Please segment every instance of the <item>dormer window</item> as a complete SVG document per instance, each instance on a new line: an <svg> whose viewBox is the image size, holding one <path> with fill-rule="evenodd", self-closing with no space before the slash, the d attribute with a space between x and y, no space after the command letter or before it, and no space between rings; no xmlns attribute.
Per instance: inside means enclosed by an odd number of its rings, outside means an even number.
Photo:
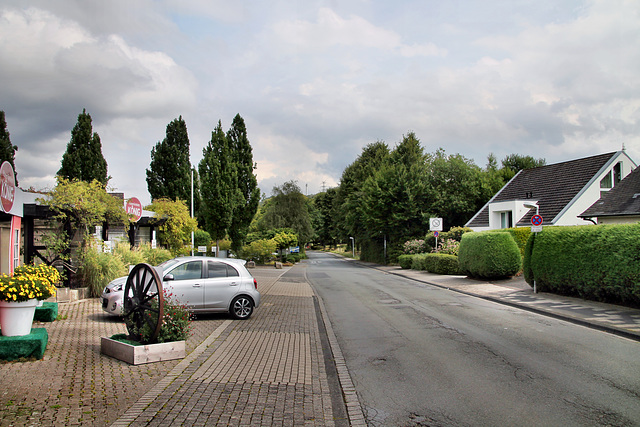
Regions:
<svg viewBox="0 0 640 427"><path fill-rule="evenodd" d="M600 181L600 195L601 197L608 191L612 188L622 180L622 163L620 162L614 166L612 170L607 173Z"/></svg>

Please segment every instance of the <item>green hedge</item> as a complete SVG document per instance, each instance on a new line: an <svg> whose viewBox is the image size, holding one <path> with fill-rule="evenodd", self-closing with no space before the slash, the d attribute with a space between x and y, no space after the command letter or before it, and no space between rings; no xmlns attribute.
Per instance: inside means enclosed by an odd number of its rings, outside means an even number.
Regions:
<svg viewBox="0 0 640 427"><path fill-rule="evenodd" d="M525 247L529 237L532 233L530 227L520 227L516 228L511 228L495 230L491 230L491 232L505 232L511 234L519 249L523 258L525 251Z"/></svg>
<svg viewBox="0 0 640 427"><path fill-rule="evenodd" d="M412 255L412 261L411 268L417 270L422 270L437 274L461 274L458 265L458 256L453 255L434 253L430 253L428 254L422 254Z"/></svg>
<svg viewBox="0 0 640 427"><path fill-rule="evenodd" d="M520 270L522 263L522 259L521 252L511 234L512 233L498 233L489 231L483 232L465 233L462 237L458 257L460 270L469 276L484 279L493 279L510 277L514 275Z"/></svg>
<svg viewBox="0 0 640 427"><path fill-rule="evenodd" d="M531 286L535 280L538 290L602 301L616 302L633 305L640 305L640 224L617 225L579 226L571 227L548 227L536 235L529 238L525 253L525 278Z"/></svg>
<svg viewBox="0 0 640 427"><path fill-rule="evenodd" d="M398 262L402 269L411 269L414 255L407 254L403 254L398 257Z"/></svg>

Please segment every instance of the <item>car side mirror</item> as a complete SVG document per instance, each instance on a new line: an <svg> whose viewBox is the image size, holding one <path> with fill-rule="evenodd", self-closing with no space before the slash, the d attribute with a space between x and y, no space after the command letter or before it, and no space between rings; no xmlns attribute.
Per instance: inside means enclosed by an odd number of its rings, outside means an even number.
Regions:
<svg viewBox="0 0 640 427"><path fill-rule="evenodd" d="M163 281L171 281L175 280L173 274L169 273L170 274L165 275L163 279Z"/></svg>

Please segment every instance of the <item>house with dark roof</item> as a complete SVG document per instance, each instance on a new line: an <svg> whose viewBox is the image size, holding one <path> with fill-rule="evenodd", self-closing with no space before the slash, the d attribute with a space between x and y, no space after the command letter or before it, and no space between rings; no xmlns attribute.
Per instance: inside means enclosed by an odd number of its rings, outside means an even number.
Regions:
<svg viewBox="0 0 640 427"><path fill-rule="evenodd" d="M609 191L604 193L600 199L579 215L580 218L592 221L598 224L606 224L635 223L640 222L640 166L628 175L617 185Z"/></svg>
<svg viewBox="0 0 640 427"><path fill-rule="evenodd" d="M531 225L531 217L536 214L542 215L543 225L584 225L593 223L579 215L622 181L624 177L638 166L623 150L575 160L568 161L520 171L464 225L478 231Z"/></svg>

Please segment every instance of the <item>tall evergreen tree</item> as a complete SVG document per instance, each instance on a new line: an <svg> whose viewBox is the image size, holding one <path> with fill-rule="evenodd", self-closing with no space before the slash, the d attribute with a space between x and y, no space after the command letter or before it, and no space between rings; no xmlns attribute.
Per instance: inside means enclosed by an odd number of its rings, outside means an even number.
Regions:
<svg viewBox="0 0 640 427"><path fill-rule="evenodd" d="M236 184L237 180L235 165L232 160L232 155L228 140L219 122L212 134L210 142L203 149L203 159L199 162L200 194L203 202L200 214L204 221L205 228L216 241L224 238L232 222L233 208L239 196Z"/></svg>
<svg viewBox="0 0 640 427"><path fill-rule="evenodd" d="M57 173L58 176L70 180L76 179L82 181L90 182L96 180L104 185L108 183L107 168L107 162L103 156L101 143L99 135L92 130L92 120L90 115L83 108L83 112L78 116L78 120L71 133L71 139L63 156L60 169Z"/></svg>
<svg viewBox="0 0 640 427"><path fill-rule="evenodd" d="M190 143L185 122L181 116L167 125L166 130L166 136L162 142L158 142L152 150L151 155L150 169L146 170L148 190L152 200L164 198L172 200L180 199L186 202L191 201L191 166L189 154Z"/></svg>
<svg viewBox="0 0 640 427"><path fill-rule="evenodd" d="M7 125L5 119L5 112L0 110L0 164L7 160L11 165L14 171L17 186L17 174L14 161L15 159L15 153L18 149L18 147L11 144L10 135L7 129Z"/></svg>
<svg viewBox="0 0 640 427"><path fill-rule="evenodd" d="M232 159L237 171L236 183L236 187L239 191L233 211L231 227L229 229L229 235L232 241L232 249L239 250L242 246L252 220L257 210L259 203L261 194L257 184L257 178L254 173L255 165L253 161L252 148L248 139L244 120L238 113L233 120L231 127L227 134L228 141L232 155Z"/></svg>

